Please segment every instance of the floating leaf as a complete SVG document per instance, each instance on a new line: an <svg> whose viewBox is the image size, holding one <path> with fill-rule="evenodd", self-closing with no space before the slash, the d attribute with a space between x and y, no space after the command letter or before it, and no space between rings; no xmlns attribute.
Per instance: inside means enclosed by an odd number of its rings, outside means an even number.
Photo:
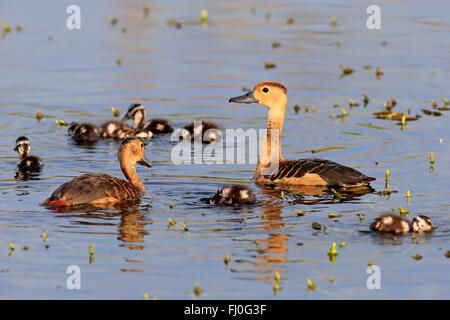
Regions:
<svg viewBox="0 0 450 320"><path fill-rule="evenodd" d="M341 214L331 213L328 214L329 218L337 218L341 217Z"/></svg>
<svg viewBox="0 0 450 320"><path fill-rule="evenodd" d="M311 281L311 280L309 277L305 280L307 281L307 285L308 289L313 290L315 290L317 287L317 285Z"/></svg>
<svg viewBox="0 0 450 320"><path fill-rule="evenodd" d="M322 229L322 225L321 224L317 222L313 222L312 224L312 228L316 230L320 230Z"/></svg>

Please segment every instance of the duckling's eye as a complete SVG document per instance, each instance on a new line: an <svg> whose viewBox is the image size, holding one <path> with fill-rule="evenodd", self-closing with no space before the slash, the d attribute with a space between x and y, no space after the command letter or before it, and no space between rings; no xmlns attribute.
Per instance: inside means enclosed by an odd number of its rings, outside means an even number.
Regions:
<svg viewBox="0 0 450 320"><path fill-rule="evenodd" d="M267 87L263 88L262 92L263 91L265 93L269 92L269 90Z"/></svg>
<svg viewBox="0 0 450 320"><path fill-rule="evenodd" d="M144 144L142 142L141 144L141 148L144 148Z"/></svg>

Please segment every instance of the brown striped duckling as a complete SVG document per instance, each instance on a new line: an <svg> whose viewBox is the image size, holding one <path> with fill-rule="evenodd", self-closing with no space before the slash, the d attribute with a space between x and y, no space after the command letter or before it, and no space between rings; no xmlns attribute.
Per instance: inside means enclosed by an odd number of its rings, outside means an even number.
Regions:
<svg viewBox="0 0 450 320"><path fill-rule="evenodd" d="M113 120L114 121L109 121L101 125L99 129L100 129L100 134L101 138L105 139L109 138L118 139L120 138L119 135L124 134L122 133L130 129L125 122L121 121Z"/></svg>
<svg viewBox="0 0 450 320"><path fill-rule="evenodd" d="M60 207L75 206L84 204L105 205L127 200L136 200L142 197L146 191L145 187L138 175L134 164L138 163L151 169L151 163L145 158L143 142L137 138L125 138L121 143L118 150L118 158L122 170L127 180L120 179L104 173L89 173L76 177L60 186L53 192L51 196L42 203L51 207Z"/></svg>
<svg viewBox="0 0 450 320"><path fill-rule="evenodd" d="M152 119L146 122L144 122L146 114L146 111L144 106L138 103L135 103L130 105L127 112L122 120L125 121L131 118L134 122L134 129L143 132L147 131L153 134L161 134L170 133L174 131L170 124L168 120L162 119Z"/></svg>
<svg viewBox="0 0 450 320"><path fill-rule="evenodd" d="M22 172L40 172L44 166L41 160L37 157L33 156L28 156L31 149L30 142L25 136L21 136L16 139L16 145L13 150L18 152L20 159L17 165L18 170Z"/></svg>
<svg viewBox="0 0 450 320"><path fill-rule="evenodd" d="M432 220L427 217L422 215L415 217L411 223L407 220L399 216L391 214L385 214L375 219L373 223L370 225L370 229L374 231L397 234L405 234L411 232L421 233L431 231L434 227Z"/></svg>
<svg viewBox="0 0 450 320"><path fill-rule="evenodd" d="M94 143L98 141L99 139L99 134L98 130L94 125L87 123L81 123L73 122L69 125L68 130L68 135L71 136L73 140L77 143Z"/></svg>
<svg viewBox="0 0 450 320"><path fill-rule="evenodd" d="M228 186L224 186L222 189L218 190L216 194L212 197L206 200L207 205L208 204L222 205L239 206L237 205L251 204L255 203L256 199L252 191L248 188L244 186L240 185L230 185Z"/></svg>
<svg viewBox="0 0 450 320"><path fill-rule="evenodd" d="M268 107L267 135L261 145L259 158L254 178L256 182L262 184L294 186L318 186L329 187L333 186L346 187L359 187L368 186L369 182L375 180L375 178L367 176L352 168L328 160L312 159L284 160L281 151L281 146L280 139L284 121L287 102L287 89L283 84L276 82L267 81L259 83L255 86L253 91L241 96L231 98L228 102L241 103L258 103ZM271 155L271 151L275 150L275 154Z"/></svg>
<svg viewBox="0 0 450 320"><path fill-rule="evenodd" d="M222 138L222 134L218 126L212 122L204 121L195 121L188 125L187 125L181 129L181 136L185 139L190 137L192 141L197 138L201 140L205 144L209 144L218 141Z"/></svg>

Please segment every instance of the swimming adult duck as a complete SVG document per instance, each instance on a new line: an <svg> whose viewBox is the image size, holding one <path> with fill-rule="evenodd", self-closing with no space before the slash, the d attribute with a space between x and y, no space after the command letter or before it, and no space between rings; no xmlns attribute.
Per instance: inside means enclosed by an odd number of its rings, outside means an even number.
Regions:
<svg viewBox="0 0 450 320"><path fill-rule="evenodd" d="M142 197L146 191L145 187L138 175L134 164L138 163L144 166L151 168L150 162L145 158L143 142L137 138L125 138L121 143L118 150L118 159L122 170L127 180L120 179L104 173L89 173L76 177L60 186L53 192L51 196L42 203L51 207L57 207L74 206L84 204L108 204L126 200L136 200Z"/></svg>
<svg viewBox="0 0 450 320"><path fill-rule="evenodd" d="M318 186L329 187L333 186L346 187L350 187L367 185L376 178L367 176L352 168L328 160L312 159L284 160L281 151L280 139L284 121L287 102L287 89L283 84L276 82L267 81L259 83L255 86L253 91L241 96L230 98L229 102L242 103L258 103L268 107L267 135L261 145L257 168L254 177L257 183L266 184L306 186Z"/></svg>

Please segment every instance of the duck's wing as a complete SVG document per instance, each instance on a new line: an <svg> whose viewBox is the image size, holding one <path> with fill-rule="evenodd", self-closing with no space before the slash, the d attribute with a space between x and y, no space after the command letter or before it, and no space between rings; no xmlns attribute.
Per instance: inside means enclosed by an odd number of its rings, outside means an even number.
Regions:
<svg viewBox="0 0 450 320"><path fill-rule="evenodd" d="M63 200L65 205L75 205L95 202L99 203L103 201L107 202L114 199L119 200L127 200L138 199L141 195L140 190L127 180L119 179L110 175L104 174L97 174L91 173L76 177L58 187L53 193L46 203L51 203L52 201Z"/></svg>
<svg viewBox="0 0 450 320"><path fill-rule="evenodd" d="M264 176L265 179L275 182L281 180L287 183L294 183L302 181L301 184L310 185L343 186L349 186L361 184L366 184L371 181L375 180L375 178L367 176L356 170L350 167L339 164L332 161L319 159L301 159L297 160L285 160L280 162L278 168L274 168L272 172Z"/></svg>
<svg viewBox="0 0 450 320"><path fill-rule="evenodd" d="M156 134L170 133L174 131L168 120L162 119L152 119L145 123L142 128L143 130L150 131Z"/></svg>

